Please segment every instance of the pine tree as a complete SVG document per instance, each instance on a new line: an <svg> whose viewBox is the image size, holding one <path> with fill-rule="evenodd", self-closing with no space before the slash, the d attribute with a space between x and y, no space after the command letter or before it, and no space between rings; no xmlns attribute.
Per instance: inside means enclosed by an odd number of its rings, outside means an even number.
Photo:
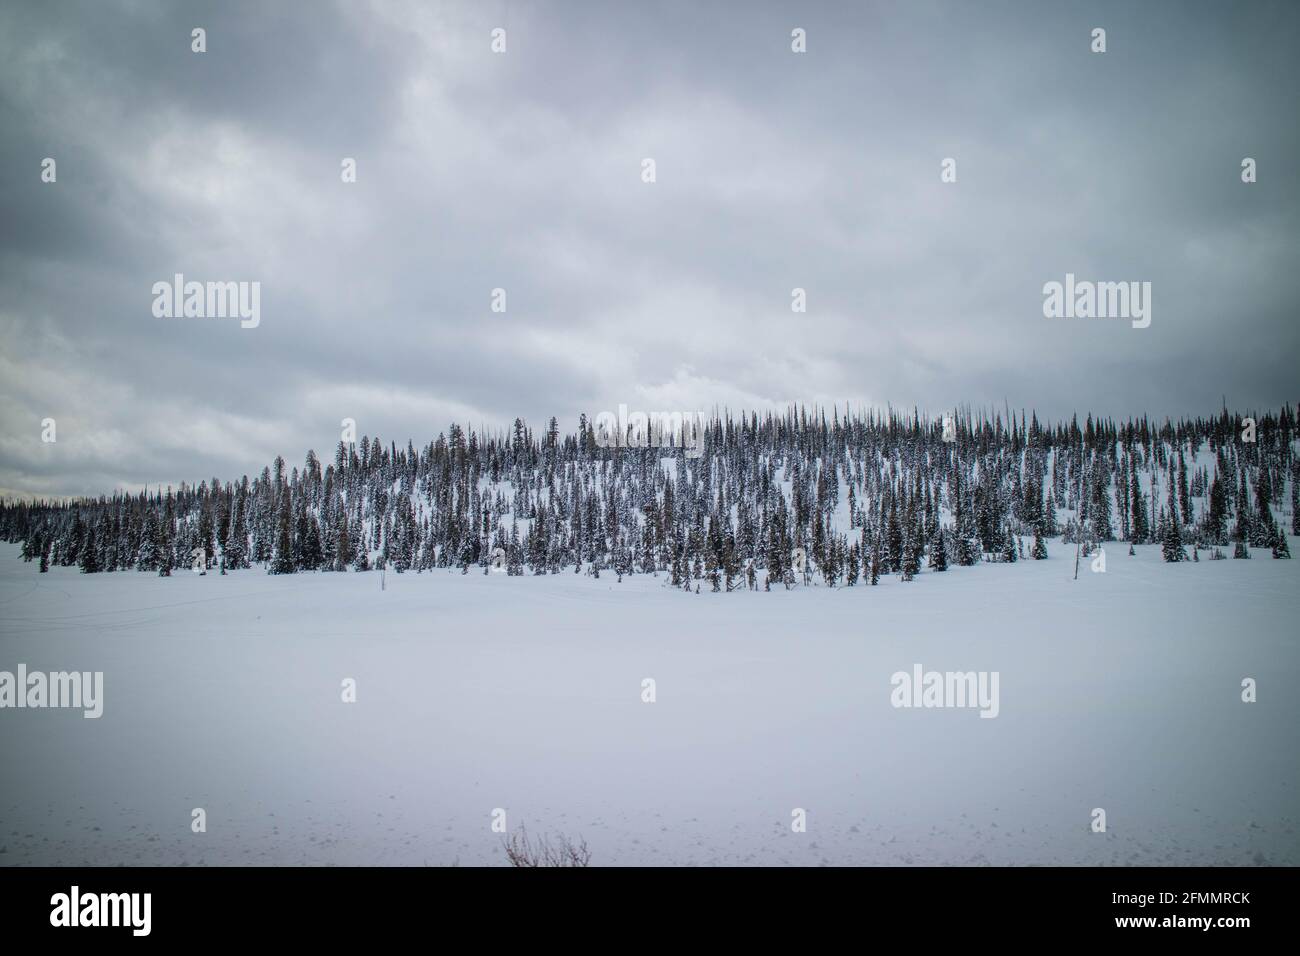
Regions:
<svg viewBox="0 0 1300 956"><path fill-rule="evenodd" d="M290 534L290 525L291 517L289 495L286 490L283 495L277 531L275 551L270 570L271 574L287 574L296 571Z"/></svg>
<svg viewBox="0 0 1300 956"><path fill-rule="evenodd" d="M242 495L237 495L233 507L233 511L223 549L223 565L232 569L240 569L249 567L247 554L248 544L248 536L245 519L245 502Z"/></svg>
<svg viewBox="0 0 1300 956"><path fill-rule="evenodd" d="M1112 529L1109 485L1110 481L1109 472L1102 461L1098 461L1094 471L1092 490L1093 494L1089 516L1097 541L1102 542L1114 540Z"/></svg>
<svg viewBox="0 0 1300 956"><path fill-rule="evenodd" d="M910 561L913 568L913 575L920 573L925 562L926 550L923 524L919 515L915 514L910 524Z"/></svg>
<svg viewBox="0 0 1300 956"><path fill-rule="evenodd" d="M161 550L161 530L157 513L150 511L146 513L143 533L139 552L136 563L138 571L145 572L158 570L162 561Z"/></svg>
<svg viewBox="0 0 1300 956"><path fill-rule="evenodd" d="M1291 489L1292 534L1300 535L1300 461L1292 466Z"/></svg>
<svg viewBox="0 0 1300 956"><path fill-rule="evenodd" d="M1255 523L1257 539L1251 543L1261 547L1267 546L1272 547L1274 520L1271 509L1272 490L1267 468L1262 466L1257 469L1256 488L1256 495L1257 519Z"/></svg>
<svg viewBox="0 0 1300 956"><path fill-rule="evenodd" d="M726 534L724 539L721 565L724 576L726 592L731 592L734 588L735 579L740 571L740 566L736 551L736 546L733 533L729 530Z"/></svg>
<svg viewBox="0 0 1300 956"><path fill-rule="evenodd" d="M1141 489L1140 481L1136 473L1132 476L1131 487L1130 526L1130 544L1142 544L1148 542L1149 530L1147 518L1146 498Z"/></svg>
<svg viewBox="0 0 1300 956"><path fill-rule="evenodd" d="M99 552L96 546L96 533L93 525L87 528L85 539L80 550L79 565L81 573L98 573L101 569Z"/></svg>
<svg viewBox="0 0 1300 956"><path fill-rule="evenodd" d="M1042 533L1045 537L1055 536L1058 532L1056 517L1056 507L1053 495L1049 493L1044 504L1041 527Z"/></svg>
<svg viewBox="0 0 1300 956"><path fill-rule="evenodd" d="M973 566L978 562L979 558L974 541L968 535L959 533L957 547L958 564L962 566Z"/></svg>
<svg viewBox="0 0 1300 956"><path fill-rule="evenodd" d="M1243 466L1239 474L1236 508L1236 523L1234 529L1234 537L1240 537L1251 545L1255 544L1255 531L1246 478L1246 470Z"/></svg>
<svg viewBox="0 0 1300 956"><path fill-rule="evenodd" d="M886 573L898 573L902 568L904 542L902 530L899 521L896 499L891 495L886 538L885 569Z"/></svg>
<svg viewBox="0 0 1300 956"><path fill-rule="evenodd" d="M1177 487L1178 499L1183 523L1191 525L1193 518L1188 483L1187 469L1184 455L1181 446L1178 453L1178 464Z"/></svg>
<svg viewBox="0 0 1300 956"><path fill-rule="evenodd" d="M345 572L352 553L352 546L349 533L348 520L346 511L342 511L339 515L334 552L334 571Z"/></svg>
<svg viewBox="0 0 1300 956"><path fill-rule="evenodd" d="M1165 523L1162 545L1162 552L1165 562L1187 561L1187 556L1183 548L1179 516L1179 507L1176 496L1176 485L1173 479L1173 463L1170 462L1170 480L1168 490L1168 517Z"/></svg>
<svg viewBox="0 0 1300 956"><path fill-rule="evenodd" d="M1223 543L1226 527L1228 503L1227 492L1224 484L1217 471L1211 484L1209 498L1209 505L1204 519L1206 534L1209 540L1217 544Z"/></svg>
<svg viewBox="0 0 1300 956"><path fill-rule="evenodd" d="M1167 562L1173 562L1186 561L1187 557L1183 549L1180 529L1177 514L1173 514L1163 521L1164 529L1162 544L1162 551L1163 559Z"/></svg>
<svg viewBox="0 0 1300 956"><path fill-rule="evenodd" d="M203 550L202 566L205 571L210 566L215 554L215 524L212 512L211 497L206 497L199 515L198 532L198 544Z"/></svg>
<svg viewBox="0 0 1300 956"><path fill-rule="evenodd" d="M942 532L931 537L929 544L929 568L936 572L943 572L947 570L947 557L944 536Z"/></svg>
<svg viewBox="0 0 1300 956"><path fill-rule="evenodd" d="M1042 560L1047 558L1048 554L1042 534L1040 529L1036 529L1031 555L1034 560Z"/></svg>
<svg viewBox="0 0 1300 956"><path fill-rule="evenodd" d="M909 523L903 542L900 563L901 580L906 582L911 581L920 569L916 555L914 529Z"/></svg>
<svg viewBox="0 0 1300 956"><path fill-rule="evenodd" d="M320 568L324 558L319 525L314 516L307 513L300 526L303 530L300 560L302 569L314 571ZM409 534L403 539L401 551L403 562L403 569L409 568L411 563L411 544ZM406 530L410 529L409 523Z"/></svg>

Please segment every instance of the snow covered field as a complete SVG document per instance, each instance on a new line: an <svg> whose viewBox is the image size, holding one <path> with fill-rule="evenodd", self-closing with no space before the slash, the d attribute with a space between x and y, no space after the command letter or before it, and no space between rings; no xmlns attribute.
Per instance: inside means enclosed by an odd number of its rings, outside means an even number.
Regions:
<svg viewBox="0 0 1300 956"><path fill-rule="evenodd" d="M505 808L509 827L587 840L594 864L1159 864L1300 865L1300 645L1300 561L1250 560L1164 565L1158 547L1107 547L1107 573L1071 579L1074 551L1054 538L1049 561L959 568L874 587L693 595L663 588L664 577L527 576L389 573L382 593L379 573L153 575L133 572L87 575L59 566L42 575L0 544L0 669L104 671L104 713L97 721L71 710L0 710L0 864L505 864L500 835L490 830L493 808ZM894 709L890 676L917 663L926 669L1000 672L1000 715L989 720L970 709ZM1241 702L1242 678L1258 679L1258 703ZM207 833L190 832L194 807L207 811ZM791 832L792 809L807 810L807 833ZM1089 831L1095 807L1106 809L1107 833ZM343 679L356 679L357 703L341 701ZM642 679L656 681L656 702L642 702Z"/></svg>

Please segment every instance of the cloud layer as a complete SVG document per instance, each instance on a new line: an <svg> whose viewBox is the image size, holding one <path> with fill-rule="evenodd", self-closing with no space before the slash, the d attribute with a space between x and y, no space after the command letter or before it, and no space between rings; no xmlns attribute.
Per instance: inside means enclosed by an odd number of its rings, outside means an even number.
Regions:
<svg viewBox="0 0 1300 956"><path fill-rule="evenodd" d="M278 452L294 462L311 446L328 457L346 416L363 432L423 444L455 420L490 427L557 416L565 429L603 409L783 408L790 402L1037 408L1042 414L1185 415L1293 399L1299 278L1295 39L1300 16L1293 4L970 4L251 3L153 5L122 1L4 7L0 23L0 491L68 495L255 472ZM1153 325L1140 331L1121 321L1044 319L1041 287L1069 271L1085 278L1153 282ZM262 322L153 318L151 286L180 271L192 279L261 281ZM1241 184L1240 161L1258 160L1259 182ZM1089 52L1090 30L1107 29L1107 53ZM58 183L40 182L42 158L57 159ZM957 183L940 183L942 158L957 160ZM790 52L792 28L806 29L808 53ZM356 158L358 182L340 182L342 158ZM790 311L792 288L807 289L807 313ZM191 53L191 29L207 30L207 53ZM58 442L41 442L41 419L57 420ZM507 290L508 312L490 311L492 289ZM507 53L490 52L494 27L506 29ZM655 158L657 182L641 182L642 158Z"/></svg>

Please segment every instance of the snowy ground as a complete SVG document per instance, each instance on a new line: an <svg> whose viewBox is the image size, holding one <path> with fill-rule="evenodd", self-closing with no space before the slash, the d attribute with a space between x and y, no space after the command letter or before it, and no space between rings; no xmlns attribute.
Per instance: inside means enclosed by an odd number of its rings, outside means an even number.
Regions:
<svg viewBox="0 0 1300 956"><path fill-rule="evenodd" d="M0 864L503 864L491 812L505 807L509 827L586 838L596 864L1300 864L1299 561L1250 560L1165 566L1156 547L1107 549L1107 574L1079 573L1057 538L1050 561L960 569L871 588L687 595L650 579L389 574L382 594L378 574L156 576L131 572L87 576L60 567L43 576L0 544L0 670L103 670L105 709L99 721L61 710L0 710ZM981 720L976 711L893 709L890 675L918 663L928 670L1000 671L1000 716ZM1242 677L1258 679L1259 702L1240 701ZM1093 807L1107 810L1107 833L1089 832ZM207 810L207 833L190 832L193 807ZM807 810L807 833L791 832L791 809ZM357 680L357 703L341 702L342 679ZM657 702L641 702L644 677L656 680Z"/></svg>

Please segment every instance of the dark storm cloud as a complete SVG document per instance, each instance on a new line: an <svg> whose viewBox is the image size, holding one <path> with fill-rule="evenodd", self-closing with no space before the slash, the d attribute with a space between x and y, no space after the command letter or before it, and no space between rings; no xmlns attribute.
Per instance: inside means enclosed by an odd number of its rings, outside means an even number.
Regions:
<svg viewBox="0 0 1300 956"><path fill-rule="evenodd" d="M346 416L363 432L422 445L454 421L497 427L522 414L539 428L552 413L566 426L603 409L779 408L792 401L1038 409L1043 414L1208 414L1218 403L1275 405L1292 398L1297 260L1296 10L1290 4L618 4L569 3L8 4L0 23L0 491L70 494L254 472L278 452L295 462L309 446L328 458ZM1041 286L1069 271L1083 278L1153 282L1153 325L1139 331L1120 321L1044 319ZM261 281L262 322L153 318L151 285L178 272L197 280ZM1240 183L1241 157L1258 159L1260 182ZM58 184L39 182L42 157L58 159ZM510 52L492 55L489 32L505 26ZM357 158L358 183L339 182L341 158ZM808 53L790 53L790 29L807 29ZM189 52L192 27L207 29L208 53ZM1089 52L1089 30L1107 29L1108 52ZM957 159L958 183L940 184L939 162ZM790 313L793 287L807 289L808 313ZM656 159L658 182L639 182L641 158ZM493 288L507 289L508 313L488 310ZM58 420L58 443L39 441L44 417Z"/></svg>

